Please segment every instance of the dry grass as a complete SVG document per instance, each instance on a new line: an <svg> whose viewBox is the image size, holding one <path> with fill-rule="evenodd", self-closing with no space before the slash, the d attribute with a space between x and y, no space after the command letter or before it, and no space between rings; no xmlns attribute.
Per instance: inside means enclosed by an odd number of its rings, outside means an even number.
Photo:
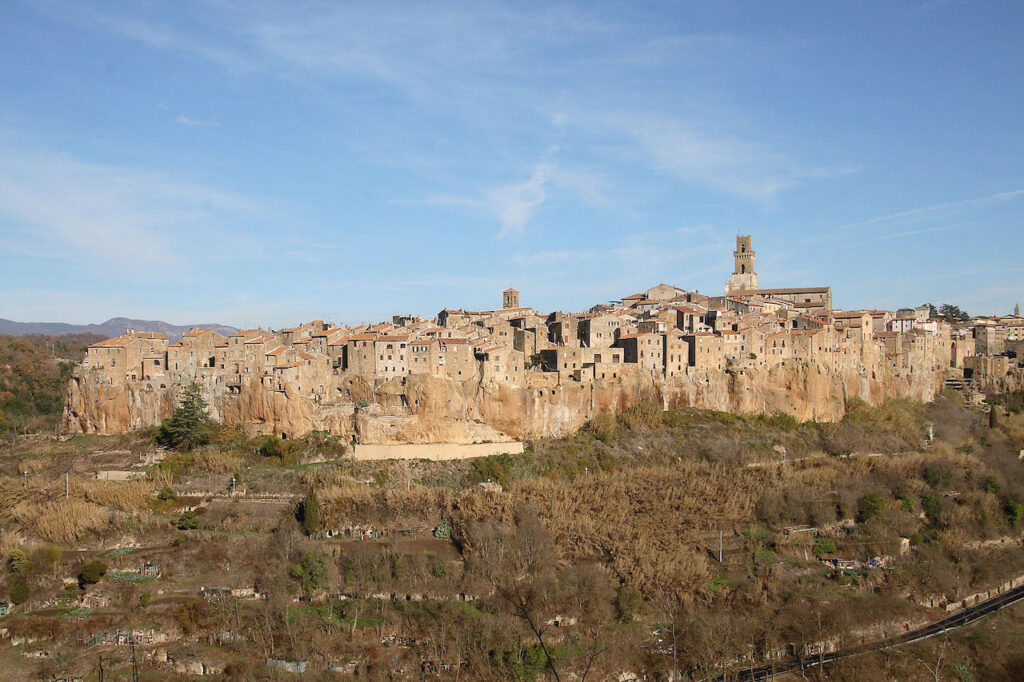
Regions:
<svg viewBox="0 0 1024 682"><path fill-rule="evenodd" d="M73 497L80 498L91 503L124 511L138 511L146 508L155 488L152 482L143 480L133 481L109 481L71 480L70 493Z"/></svg>
<svg viewBox="0 0 1024 682"><path fill-rule="evenodd" d="M11 510L11 516L28 530L43 538L53 542L71 543L89 534L101 532L110 528L113 512L101 506L79 499L61 499L54 501L23 501Z"/></svg>

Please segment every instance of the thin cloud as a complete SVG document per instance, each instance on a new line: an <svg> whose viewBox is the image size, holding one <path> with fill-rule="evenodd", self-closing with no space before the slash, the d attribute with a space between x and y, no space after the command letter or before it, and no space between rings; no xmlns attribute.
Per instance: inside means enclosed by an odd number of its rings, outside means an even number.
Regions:
<svg viewBox="0 0 1024 682"><path fill-rule="evenodd" d="M946 211L950 211L990 203L1014 199L1024 196L1024 188L982 197L952 202L945 202L917 208L892 213L865 220L836 227L833 231L837 232L889 222L903 221Z"/></svg>
<svg viewBox="0 0 1024 682"><path fill-rule="evenodd" d="M214 120L191 119L187 117L182 113L175 121L176 123L187 126L194 127L219 127L220 123Z"/></svg>

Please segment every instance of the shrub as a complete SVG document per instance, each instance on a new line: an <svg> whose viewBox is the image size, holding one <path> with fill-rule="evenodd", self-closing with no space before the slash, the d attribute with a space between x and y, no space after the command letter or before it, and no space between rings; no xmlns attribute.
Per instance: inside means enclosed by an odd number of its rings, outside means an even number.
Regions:
<svg viewBox="0 0 1024 682"><path fill-rule="evenodd" d="M1024 504L1014 495L1009 495L1004 502L1004 510L1008 523L1015 528L1020 528L1021 524L1024 519Z"/></svg>
<svg viewBox="0 0 1024 682"><path fill-rule="evenodd" d="M370 403L369 400L365 399L360 399L357 404L358 407L363 408L369 407Z"/></svg>
<svg viewBox="0 0 1024 682"><path fill-rule="evenodd" d="M618 591L616 598L616 613L617 617L620 622L632 622L638 614L642 612L644 605L643 597L640 592L636 588L629 586L623 586Z"/></svg>
<svg viewBox="0 0 1024 682"><path fill-rule="evenodd" d="M450 539L452 535L452 530L450 525L447 522L443 521L433 530L433 537L441 539Z"/></svg>
<svg viewBox="0 0 1024 682"><path fill-rule="evenodd" d="M11 553L10 557L8 561L8 566L11 573L18 574L24 574L28 565L28 558L25 552L19 549L15 549Z"/></svg>
<svg viewBox="0 0 1024 682"><path fill-rule="evenodd" d="M29 587L27 581L24 576L19 574L12 582L9 592L9 597L11 602L16 605L24 603L29 598Z"/></svg>
<svg viewBox="0 0 1024 682"><path fill-rule="evenodd" d="M598 413L591 421L589 427L594 436L602 441L606 441L613 436L617 427L617 422L614 416L608 413Z"/></svg>
<svg viewBox="0 0 1024 682"><path fill-rule="evenodd" d="M198 522L194 511L187 511L178 516L176 523L176 527L180 530L193 530L197 528Z"/></svg>
<svg viewBox="0 0 1024 682"><path fill-rule="evenodd" d="M934 522L938 520L940 514L942 509L942 501L940 496L934 493L930 493L921 496L921 506L926 515Z"/></svg>
<svg viewBox="0 0 1024 682"><path fill-rule="evenodd" d="M879 515L884 509L884 502L880 495L876 493L867 493L858 500L858 506L857 521L864 522Z"/></svg>
<svg viewBox="0 0 1024 682"><path fill-rule="evenodd" d="M81 582L88 584L93 584L98 583L107 572L107 565L100 561L96 560L87 563L82 566L79 576Z"/></svg>
<svg viewBox="0 0 1024 682"><path fill-rule="evenodd" d="M644 427L651 428L658 425L661 421L662 409L657 403L649 400L644 400L638 402L624 410L619 416L619 420L627 427L634 430Z"/></svg>
<svg viewBox="0 0 1024 682"><path fill-rule="evenodd" d="M279 460L278 464L289 465L298 463L303 447L302 442L282 439L272 435L266 435L255 439L254 449L257 454L265 458Z"/></svg>
<svg viewBox="0 0 1024 682"><path fill-rule="evenodd" d="M899 500L902 510L906 512L911 513L915 512L916 506L913 498L905 494L898 497L898 501Z"/></svg>
<svg viewBox="0 0 1024 682"><path fill-rule="evenodd" d="M319 553L309 553L300 562L294 565L290 571L291 576L299 582L304 592L308 597L316 590L327 585L327 558L325 554Z"/></svg>
<svg viewBox="0 0 1024 682"><path fill-rule="evenodd" d="M143 592L139 598L139 602L141 607L146 608L150 605L151 595L149 592Z"/></svg>
<svg viewBox="0 0 1024 682"><path fill-rule="evenodd" d="M174 500L176 496L173 490L169 487L164 486L160 491L158 495L158 499L162 501L169 501Z"/></svg>
<svg viewBox="0 0 1024 682"><path fill-rule="evenodd" d="M1001 488L995 476L991 475L985 479L983 489L984 487L985 492L995 494L999 492Z"/></svg>
<svg viewBox="0 0 1024 682"><path fill-rule="evenodd" d="M814 555L819 559L827 555L831 555L837 553L837 547L834 539L828 538L817 538L813 550Z"/></svg>

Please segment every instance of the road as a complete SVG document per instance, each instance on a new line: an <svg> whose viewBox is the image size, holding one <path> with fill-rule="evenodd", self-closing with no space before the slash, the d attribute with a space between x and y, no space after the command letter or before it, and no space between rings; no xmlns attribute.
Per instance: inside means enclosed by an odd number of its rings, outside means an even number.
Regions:
<svg viewBox="0 0 1024 682"><path fill-rule="evenodd" d="M973 606L964 609L953 615L919 629L908 632L896 637L844 650L798 660L783 661L774 665L746 669L713 678L720 681L731 680L751 681L770 680L772 676L821 665L825 665L842 659L897 647L913 643L969 625L999 610L1024 599L1024 585Z"/></svg>

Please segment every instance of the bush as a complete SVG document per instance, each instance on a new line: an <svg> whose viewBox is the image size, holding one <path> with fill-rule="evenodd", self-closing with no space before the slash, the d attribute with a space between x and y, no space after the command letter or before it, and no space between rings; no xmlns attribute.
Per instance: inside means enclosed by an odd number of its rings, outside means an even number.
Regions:
<svg viewBox="0 0 1024 682"><path fill-rule="evenodd" d="M632 622L638 614L642 612L644 605L643 597L640 592L636 588L629 586L623 586L618 591L616 599L616 613L617 617L620 622Z"/></svg>
<svg viewBox="0 0 1024 682"><path fill-rule="evenodd" d="M24 576L19 574L12 582L9 592L9 597L11 602L16 605L24 603L29 598L29 587L27 581Z"/></svg>
<svg viewBox="0 0 1024 682"><path fill-rule="evenodd" d="M174 500L176 496L173 490L169 487L164 486L160 491L158 495L158 499L162 501L169 501Z"/></svg>
<svg viewBox="0 0 1024 682"><path fill-rule="evenodd" d="M11 573L22 575L26 571L28 564L28 558L25 552L19 549L16 549L11 552L11 555L8 561L8 566Z"/></svg>
<svg viewBox="0 0 1024 682"><path fill-rule="evenodd" d="M819 559L823 557L823 556L836 554L837 550L837 547L834 539L828 538L817 538L813 550L814 555Z"/></svg>
<svg viewBox="0 0 1024 682"><path fill-rule="evenodd" d="M303 446L301 441L282 439L272 435L265 435L254 440L254 449L257 455L270 459L277 459L279 464L284 465L298 464Z"/></svg>
<svg viewBox="0 0 1024 682"><path fill-rule="evenodd" d="M916 511L916 506L913 498L905 494L898 497L898 501L899 500L902 510L909 513L912 513Z"/></svg>
<svg viewBox="0 0 1024 682"><path fill-rule="evenodd" d="M630 429L635 430L643 427L652 428L660 424L662 420L662 409L657 403L647 400L643 400L638 402L624 410L619 416L619 420Z"/></svg>
<svg viewBox="0 0 1024 682"><path fill-rule="evenodd" d="M857 520L860 522L865 522L881 514L884 509L884 502L881 496L876 493L867 493L858 500L858 507Z"/></svg>
<svg viewBox="0 0 1024 682"><path fill-rule="evenodd" d="M608 413L598 413L591 421L589 427L594 436L602 441L606 441L614 435L617 427L617 422L614 416Z"/></svg>
<svg viewBox="0 0 1024 682"><path fill-rule="evenodd" d="M298 581L307 597L311 595L315 590L323 588L327 583L327 555L320 553L309 553L300 562L294 565L290 571L291 576Z"/></svg>
<svg viewBox="0 0 1024 682"><path fill-rule="evenodd" d="M197 528L198 524L195 512L191 511L187 511L178 516L176 523L176 527L180 530L193 530Z"/></svg>
<svg viewBox="0 0 1024 682"><path fill-rule="evenodd" d="M370 403L369 400L365 399L360 399L357 404L358 407L363 408L369 407Z"/></svg>
<svg viewBox="0 0 1024 682"><path fill-rule="evenodd" d="M89 584L93 584L98 583L107 572L107 565L100 561L96 560L89 562L82 566L79 576L82 583Z"/></svg>
<svg viewBox="0 0 1024 682"><path fill-rule="evenodd" d="M1008 523L1014 528L1020 528L1021 524L1024 519L1024 504L1014 495L1009 495L1004 502L1004 511Z"/></svg>
<svg viewBox="0 0 1024 682"><path fill-rule="evenodd" d="M937 521L941 513L942 507L942 502L941 498L938 494L930 493L920 497L922 509L932 522Z"/></svg>
<svg viewBox="0 0 1024 682"><path fill-rule="evenodd" d="M149 606L151 599L151 594L148 592L143 592L139 598L139 602L141 607L146 608Z"/></svg>
<svg viewBox="0 0 1024 682"><path fill-rule="evenodd" d="M985 492L995 494L999 492L1001 488L996 477L991 475L985 479L983 487Z"/></svg>

